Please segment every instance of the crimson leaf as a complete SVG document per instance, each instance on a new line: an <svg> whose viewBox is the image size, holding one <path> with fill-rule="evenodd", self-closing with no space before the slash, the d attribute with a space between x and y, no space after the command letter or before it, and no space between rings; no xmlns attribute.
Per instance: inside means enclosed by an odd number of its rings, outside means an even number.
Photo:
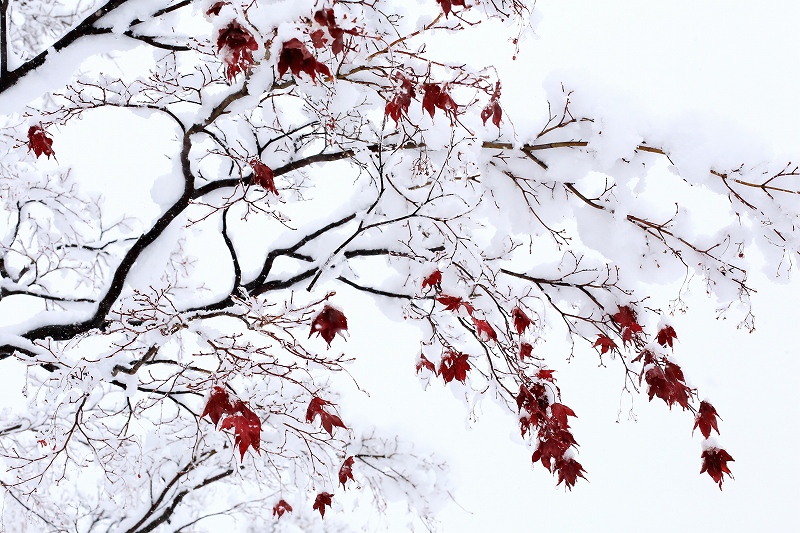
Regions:
<svg viewBox="0 0 800 533"><path fill-rule="evenodd" d="M332 504L332 498L333 494L326 492L322 492L317 495L314 503L312 509L319 511L322 518L324 519L325 509L326 504L329 508Z"/></svg>
<svg viewBox="0 0 800 533"><path fill-rule="evenodd" d="M720 490L722 490L723 477L725 473L732 478L731 472L726 462L734 462L734 460L724 449L714 448L710 448L703 451L701 456L702 460L701 474L707 472L716 483L718 483Z"/></svg>
<svg viewBox="0 0 800 533"><path fill-rule="evenodd" d="M285 512L292 512L292 506L284 500L282 498L273 508L273 516L277 515L279 519L282 517Z"/></svg>
<svg viewBox="0 0 800 533"><path fill-rule="evenodd" d="M55 156L52 146L53 141L41 125L34 125L29 128L28 133L28 139L29 151L33 151L37 158L45 154L49 159L51 156Z"/></svg>
<svg viewBox="0 0 800 533"><path fill-rule="evenodd" d="M348 326L346 317L342 312L328 305L326 305L320 313L316 316L312 322L309 338L316 332L326 341L329 346L337 333L341 331L347 331Z"/></svg>
<svg viewBox="0 0 800 533"><path fill-rule="evenodd" d="M346 489L345 485L348 479L355 482L352 472L352 468L354 463L354 458L350 455L344 462L339 471L338 476L340 484Z"/></svg>

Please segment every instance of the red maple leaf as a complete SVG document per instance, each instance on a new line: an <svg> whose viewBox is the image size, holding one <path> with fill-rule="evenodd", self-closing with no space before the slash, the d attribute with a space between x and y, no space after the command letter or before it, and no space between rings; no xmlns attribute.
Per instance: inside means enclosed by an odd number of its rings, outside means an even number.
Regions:
<svg viewBox="0 0 800 533"><path fill-rule="evenodd" d="M478 319L474 317L472 319L478 335L480 337L485 335L487 341L490 340L497 341L497 335L495 331L491 325L487 321Z"/></svg>
<svg viewBox="0 0 800 533"><path fill-rule="evenodd" d="M324 48L327 42L325 35L325 33L321 28L310 33L310 37L312 41L313 46L316 48Z"/></svg>
<svg viewBox="0 0 800 533"><path fill-rule="evenodd" d="M341 485L346 489L345 485L348 479L349 479L355 482L352 472L352 468L354 463L354 458L350 455L344 462L339 471L338 476Z"/></svg>
<svg viewBox="0 0 800 533"><path fill-rule="evenodd" d="M532 351L533 348L531 344L524 342L523 341L520 345L520 360L523 360L527 357L531 357Z"/></svg>
<svg viewBox="0 0 800 533"><path fill-rule="evenodd" d="M249 163L254 172L253 183L278 196L278 191L275 186L274 181L274 173L272 169L257 159L253 158Z"/></svg>
<svg viewBox="0 0 800 533"><path fill-rule="evenodd" d="M289 69L297 77L302 72L306 73L316 83L316 74L322 74L326 76L330 79L332 78L330 71L327 66L317 61L302 42L295 37L283 43L278 63L278 69L279 77L282 77Z"/></svg>
<svg viewBox="0 0 800 533"><path fill-rule="evenodd" d="M541 369L537 372L536 376L537 378L549 381L556 381L552 374L556 371L555 370L549 369Z"/></svg>
<svg viewBox="0 0 800 533"><path fill-rule="evenodd" d="M279 519L282 517L285 512L291 512L293 511L292 507L289 503L282 499L273 507L273 516L277 515Z"/></svg>
<svg viewBox="0 0 800 533"><path fill-rule="evenodd" d="M500 106L499 102L501 87L500 81L497 81L494 92L489 103L487 105L481 112L481 116L484 126L489 118L492 118L492 121L499 129L502 116L502 109Z"/></svg>
<svg viewBox="0 0 800 533"><path fill-rule="evenodd" d="M258 44L253 36L247 29L242 27L235 19L227 27L220 30L217 39L218 53L224 50L223 60L227 66L226 72L226 76L231 83L238 73L246 71L252 64L254 60L251 52L258 49Z"/></svg>
<svg viewBox="0 0 800 533"><path fill-rule="evenodd" d="M52 156L55 156L52 146L53 141L41 125L34 125L29 128L28 133L28 138L29 152L32 150L38 159L42 155L46 155L48 159Z"/></svg>
<svg viewBox="0 0 800 533"><path fill-rule="evenodd" d="M455 379L465 384L467 372L471 368L468 362L468 355L459 352L449 351L442 357L439 368L439 373L446 384Z"/></svg>
<svg viewBox="0 0 800 533"><path fill-rule="evenodd" d="M665 347L668 346L671 348L673 347L673 339L678 339L675 330L670 326L666 326L660 330L657 335L657 341L660 345Z"/></svg>
<svg viewBox="0 0 800 533"><path fill-rule="evenodd" d="M519 306L518 306L513 309L511 314L514 322L515 327L517 331L520 335L529 327L532 322L529 318Z"/></svg>
<svg viewBox="0 0 800 533"><path fill-rule="evenodd" d="M215 3L206 11L206 15L210 15L209 16L213 15L218 16L223 6L228 4L228 2L223 1L219 1Z"/></svg>
<svg viewBox="0 0 800 533"><path fill-rule="evenodd" d="M223 415L234 413L233 406L226 391L220 386L214 386L211 392L207 403L201 416L202 418L208 415L215 426L217 426Z"/></svg>
<svg viewBox="0 0 800 533"><path fill-rule="evenodd" d="M681 405L683 409L687 409L689 405L690 390L687 385L683 382L683 375L679 366L672 363L666 362L666 371L657 366L652 367L645 372L645 380L648 385L648 392L649 400L656 396L663 400L671 408L674 403Z"/></svg>
<svg viewBox="0 0 800 533"><path fill-rule="evenodd" d="M208 415L215 427L224 416L219 430L233 429L235 438L234 446L238 446L242 459L248 447L252 446L255 451L260 454L260 442L261 422L257 415L247 407L243 401L239 400L232 402L228 394L222 386L213 386L209 399L200 418Z"/></svg>
<svg viewBox="0 0 800 533"><path fill-rule="evenodd" d="M568 421L568 416L577 417L573 410L567 406L559 403L554 403L550 406L552 418L557 421L559 427L565 429L569 428Z"/></svg>
<svg viewBox="0 0 800 533"><path fill-rule="evenodd" d="M636 312L630 306L618 306L618 312L612 315L612 320L620 326L623 343L629 342L633 337L635 335L642 332L642 327L637 322Z"/></svg>
<svg viewBox="0 0 800 533"><path fill-rule="evenodd" d="M606 353L610 350L616 349L617 347L613 340L604 334L599 334L597 339L592 347L596 347L600 346L601 350L601 355Z"/></svg>
<svg viewBox="0 0 800 533"><path fill-rule="evenodd" d="M417 374L424 368L429 370L435 374L436 372L435 365L423 355L420 355L420 359L416 366L416 372Z"/></svg>
<svg viewBox="0 0 800 533"><path fill-rule="evenodd" d="M353 35L358 35L357 30L350 29L346 30L339 27L335 19L334 10L330 8L318 10L314 15L314 20L323 27L326 27L333 40L331 49L336 56L343 51L344 47L343 36L345 33ZM315 41L315 47L321 48L321 46L317 46Z"/></svg>
<svg viewBox="0 0 800 533"><path fill-rule="evenodd" d="M306 418L306 422L312 423L316 416L320 416L320 421L322 426L332 437L333 427L340 427L344 429L347 429L339 416L329 413L324 410L324 406L332 404L318 397L314 396L311 401L307 409Z"/></svg>
<svg viewBox="0 0 800 533"><path fill-rule="evenodd" d="M422 88L424 93L422 104L423 110L428 112L433 119L435 112L435 108L439 108L447 114L454 114L458 107L447 91L447 85L441 86L434 84L424 84Z"/></svg>
<svg viewBox="0 0 800 533"><path fill-rule="evenodd" d="M322 518L324 519L325 509L326 504L329 508L332 504L332 498L333 494L326 492L322 492L317 495L314 503L312 509L319 511Z"/></svg>
<svg viewBox="0 0 800 533"><path fill-rule="evenodd" d="M400 119L403 115L407 115L411 100L416 97L416 92L414 87L412 81L405 77L400 71L396 71L394 77L399 83L396 89L393 97L387 104L385 110L385 114L392 118L397 125Z"/></svg>
<svg viewBox="0 0 800 533"><path fill-rule="evenodd" d="M573 458L557 460L555 466L558 473L558 481L557 485L559 485L563 482L565 483L565 487L571 491L571 489L575 484L578 477L586 479L583 474L585 471L580 463Z"/></svg>
<svg viewBox="0 0 800 533"><path fill-rule="evenodd" d="M326 341L329 346L337 333L341 331L347 331L348 328L346 316L340 311L328 305L326 305L320 313L316 316L312 322L309 337L316 332Z"/></svg>
<svg viewBox="0 0 800 533"><path fill-rule="evenodd" d="M724 449L714 448L708 448L702 452L702 467L700 473L707 472L719 486L722 491L723 476L726 474L733 479L731 472L726 462L734 462L734 460Z"/></svg>
<svg viewBox="0 0 800 533"><path fill-rule="evenodd" d="M422 286L423 291L427 287L435 287L440 285L442 280L442 273L437 268L435 271L423 279Z"/></svg>
<svg viewBox="0 0 800 533"><path fill-rule="evenodd" d="M717 420L720 417L714 407L709 403L705 401L701 401L695 421L693 430L699 427L705 439L709 439L712 427L720 435Z"/></svg>
<svg viewBox="0 0 800 533"><path fill-rule="evenodd" d="M474 307L470 303L463 300L459 297L451 296L442 294L436 298L438 302L445 306L445 310L450 311L457 311L459 307L464 306L464 307L470 315L474 312Z"/></svg>
<svg viewBox="0 0 800 533"><path fill-rule="evenodd" d="M451 5L465 7L465 0L436 0L441 6L446 16L447 17L451 11Z"/></svg>
<svg viewBox="0 0 800 533"><path fill-rule="evenodd" d="M229 429L233 429L235 437L234 447L239 446L242 461L248 447L252 446L255 451L260 455L260 442L261 422L257 415L253 412L241 401L236 401L233 406L234 410L241 414L233 414L226 417L222 422L219 430Z"/></svg>

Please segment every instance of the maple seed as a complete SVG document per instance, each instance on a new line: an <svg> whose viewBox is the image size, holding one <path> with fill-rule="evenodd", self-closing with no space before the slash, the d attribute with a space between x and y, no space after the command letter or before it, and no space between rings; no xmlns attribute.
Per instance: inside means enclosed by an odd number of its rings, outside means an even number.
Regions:
<svg viewBox="0 0 800 533"><path fill-rule="evenodd" d="M29 128L28 133L28 138L29 152L32 150L38 159L41 155L45 155L49 158L55 155L52 145L53 141L41 125L34 125Z"/></svg>
<svg viewBox="0 0 800 533"><path fill-rule="evenodd" d="M273 516L277 516L279 520L282 517L284 513L293 511L292 506L284 500L282 498L273 508Z"/></svg>
<svg viewBox="0 0 800 533"><path fill-rule="evenodd" d="M327 492L322 492L317 495L314 503L312 509L319 511L322 518L324 519L325 509L326 504L329 508L332 504L332 497L333 495Z"/></svg>
<svg viewBox="0 0 800 533"><path fill-rule="evenodd" d="M316 332L326 341L329 347L336 334L341 331L347 331L348 328L346 316L340 311L328 305L326 305L320 313L313 320L309 337Z"/></svg>

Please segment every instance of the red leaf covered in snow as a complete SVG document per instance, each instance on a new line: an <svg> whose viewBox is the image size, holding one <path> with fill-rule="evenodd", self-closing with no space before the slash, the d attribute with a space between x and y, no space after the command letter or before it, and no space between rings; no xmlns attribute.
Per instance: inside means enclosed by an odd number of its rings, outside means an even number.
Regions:
<svg viewBox="0 0 800 533"><path fill-rule="evenodd" d="M678 339L675 330L670 326L666 326L660 330L657 335L657 342L662 346L667 347L665 346L673 347L673 339Z"/></svg>
<svg viewBox="0 0 800 533"><path fill-rule="evenodd" d="M326 504L329 508L332 504L332 498L333 494L326 492L322 492L317 495L314 503L312 509L319 511L322 518L324 519L325 509Z"/></svg>
<svg viewBox="0 0 800 533"><path fill-rule="evenodd" d="M449 351L442 357L439 368L439 375L441 375L445 383L448 383L454 379L465 383L467 373L471 368L468 362L468 355L459 352Z"/></svg>
<svg viewBox="0 0 800 533"><path fill-rule="evenodd" d="M273 508L273 516L277 515L279 519L282 517L285 512L292 512L292 506L285 501L286 500L281 499Z"/></svg>
<svg viewBox="0 0 800 533"><path fill-rule="evenodd" d="M323 409L327 405L331 405L330 403L318 397L314 396L311 401L307 409L306 418L306 422L312 423L316 416L319 416L322 427L332 436L333 427L340 427L347 430L339 416L327 412Z"/></svg>
<svg viewBox="0 0 800 533"><path fill-rule="evenodd" d="M532 351L533 348L531 344L524 342L523 341L520 345L520 360L523 360L528 357L531 357Z"/></svg>
<svg viewBox="0 0 800 533"><path fill-rule="evenodd" d="M33 151L37 158L45 154L49 160L50 156L55 156L52 146L53 141L41 125L34 125L29 128L28 133L28 141L29 151Z"/></svg>
<svg viewBox="0 0 800 533"><path fill-rule="evenodd" d="M618 324L622 330L621 335L624 343L629 342L633 336L643 331L642 328L637 322L636 312L629 306L618 306L618 312L612 315L612 320Z"/></svg>
<svg viewBox="0 0 800 533"><path fill-rule="evenodd" d="M655 366L647 370L644 376L645 380L648 385L648 392L649 400L656 396L663 400L669 405L670 409L675 402L681 405L683 409L687 409L689 405L690 391L688 387L683 381L683 375L679 366L672 363L667 362L665 366L667 370L663 370L659 366Z"/></svg>
<svg viewBox="0 0 800 533"><path fill-rule="evenodd" d="M703 451L701 456L702 460L702 467L700 473L707 472L719 486L722 491L723 476L726 474L733 479L729 468L726 463L735 461L724 449L714 448L710 448Z"/></svg>
<svg viewBox="0 0 800 533"><path fill-rule="evenodd" d="M332 51L336 56L343 51L344 47L343 37L345 33L353 35L358 35L357 30L346 30L339 27L336 21L333 9L329 8L318 10L314 15L314 20L322 26L327 28L328 32L332 38ZM315 47L322 48L314 42Z"/></svg>
<svg viewBox="0 0 800 533"><path fill-rule="evenodd" d="M532 322L529 318L520 307L517 306L513 309L511 314L514 322L515 327L517 331L520 335L529 327Z"/></svg>
<svg viewBox="0 0 800 533"><path fill-rule="evenodd" d="M344 462L339 471L338 476L340 484L346 489L345 485L348 479L349 479L355 482L352 472L352 468L354 463L354 458L350 455Z"/></svg>
<svg viewBox="0 0 800 533"><path fill-rule="evenodd" d="M495 90L490 101L482 111L481 116L484 126L489 118L491 118L494 125L499 128L502 116L502 109L499 103L501 85L499 81L496 82Z"/></svg>
<svg viewBox="0 0 800 533"><path fill-rule="evenodd" d="M231 83L239 72L243 72L251 66L254 60L252 52L258 49L258 44L251 33L234 20L227 27L220 30L217 39L218 52L223 52L223 60L227 67L226 72L226 76Z"/></svg>
<svg viewBox="0 0 800 533"><path fill-rule="evenodd" d="M420 355L420 359L416 366L416 372L417 374L424 368L429 370L435 374L436 372L435 365L423 355Z"/></svg>
<svg viewBox="0 0 800 533"><path fill-rule="evenodd" d="M552 418L556 420L560 428L566 429L569 427L568 422L568 416L577 417L573 410L567 406L559 403L553 403L550 407L552 415Z"/></svg>
<svg viewBox="0 0 800 533"><path fill-rule="evenodd" d="M485 336L487 340L497 341L497 335L495 331L491 325L487 321L478 319L474 317L472 319L478 335L480 337Z"/></svg>
<svg viewBox="0 0 800 533"><path fill-rule="evenodd" d="M537 378L553 382L556 379L552 376L555 371L556 370L548 369L541 369L537 372L536 376Z"/></svg>
<svg viewBox="0 0 800 533"><path fill-rule="evenodd" d="M283 43L278 63L278 69L279 77L282 77L289 69L297 77L302 72L307 74L315 83L317 74L322 74L332 79L330 71L327 66L317 61L302 42L295 37Z"/></svg>
<svg viewBox="0 0 800 533"><path fill-rule="evenodd" d="M445 310L452 311L457 311L459 307L464 306L464 307L470 315L474 312L474 307L470 303L463 300L459 297L451 296L442 294L436 298L438 302L445 306Z"/></svg>
<svg viewBox="0 0 800 533"><path fill-rule="evenodd" d="M330 345L336 334L341 331L347 331L348 326L346 316L340 311L330 306L326 305L320 313L316 316L312 322L309 337L316 332Z"/></svg>
<svg viewBox="0 0 800 533"><path fill-rule="evenodd" d="M312 32L310 36L312 43L315 48L324 48L327 42L324 31L320 29Z"/></svg>
<svg viewBox="0 0 800 533"><path fill-rule="evenodd" d="M228 394L223 387L214 385L201 417L209 416L215 427L224 416L219 430L233 429L235 438L234 446L238 446L242 459L248 447L252 446L255 451L260 454L260 442L261 422L257 415L247 407L243 401L237 400L232 403Z"/></svg>
<svg viewBox="0 0 800 533"><path fill-rule="evenodd" d="M435 287L440 285L442 280L442 273L437 269L432 273L423 279L422 286L423 291L427 287Z"/></svg>
<svg viewBox="0 0 800 533"><path fill-rule="evenodd" d="M399 82L393 97L387 104L384 113L394 120L397 125L402 115L407 115L411 100L416 97L416 92L414 87L412 81L405 77L401 72L397 71L394 75L395 80Z"/></svg>
<svg viewBox="0 0 800 533"><path fill-rule="evenodd" d="M695 421L693 430L699 427L705 439L709 439L712 427L720 435L717 420L719 416L713 406L709 403L705 401L701 401Z"/></svg>
<svg viewBox="0 0 800 533"><path fill-rule="evenodd" d="M226 391L221 386L214 386L212 390L205 408L200 418L204 418L207 414L216 427L223 415L233 413L233 406Z"/></svg>
<svg viewBox="0 0 800 533"><path fill-rule="evenodd" d="M233 429L235 437L234 446L239 446L242 461L248 447L252 446L255 451L260 454L260 442L261 422L257 415L253 412L241 401L234 402L234 411L240 413L227 416L222 422L220 429Z"/></svg>
<svg viewBox="0 0 800 533"><path fill-rule="evenodd" d="M272 169L257 159L253 158L249 163L254 172L253 183L278 196L278 191L275 186L274 181L274 173Z"/></svg>
<svg viewBox="0 0 800 533"><path fill-rule="evenodd" d="M447 91L447 85L441 87L435 84L423 84L423 90L424 94L422 102L422 108L430 114L433 119L435 112L435 108L439 108L447 114L454 114L458 107Z"/></svg>
<svg viewBox="0 0 800 533"><path fill-rule="evenodd" d="M566 487L571 491L571 489L575 484L578 477L586 479L583 474L585 471L580 463L571 458L558 460L557 459L555 467L558 473L558 481L557 486L564 482Z"/></svg>
<svg viewBox="0 0 800 533"><path fill-rule="evenodd" d="M610 350L616 349L618 347L613 340L607 336L603 334L599 334L597 339L592 347L601 347L601 355L606 353Z"/></svg>

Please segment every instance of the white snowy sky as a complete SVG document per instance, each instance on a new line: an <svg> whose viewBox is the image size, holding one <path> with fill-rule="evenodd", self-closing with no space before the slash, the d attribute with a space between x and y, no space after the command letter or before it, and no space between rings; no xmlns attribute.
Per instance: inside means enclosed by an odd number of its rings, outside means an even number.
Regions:
<svg viewBox="0 0 800 533"><path fill-rule="evenodd" d="M692 416L641 395L632 399L621 394L623 372L612 360L600 369L596 352L581 344L570 364L558 330L544 347L567 404L579 415L572 425L589 482L580 480L571 493L555 487L555 479L539 465L531 469L530 449L518 443L517 421L486 399L478 421L467 421L463 405L438 381L422 392L413 373L413 359L420 346L413 340L386 346L385 328L403 328L402 323L376 318L373 324L352 320L346 353L365 357L354 376L373 398L363 405L343 406L345 415L375 419L450 461L456 486L455 501L441 515L444 531L649 531L793 531L799 522L797 479L800 469L794 450L800 437L800 395L796 382L800 367L794 336L800 284L772 285L763 274L752 273L759 291L754 300L757 330L751 334L736 329L733 321L715 321L714 302L698 288L688 300L690 313L673 318L679 341L674 353L692 385L713 402L722 417L720 443L736 460L731 466L736 480L726 480L722 493L707 475L700 476L700 436L691 434ZM656 122L696 116L709 126L709 144L726 150L724 133L735 131L773 149L778 161L788 152L800 156L800 99L797 95L800 6L787 1L737 2L707 1L539 0L538 40L525 41L518 61L509 61L514 48L461 47L477 64L496 63L504 84L504 102L518 101L538 118L545 111L544 80L575 81L583 95L610 111L632 109ZM130 162L115 160L117 166L135 165L137 151L130 146ZM369 300L363 299L363 316L374 310Z"/></svg>

